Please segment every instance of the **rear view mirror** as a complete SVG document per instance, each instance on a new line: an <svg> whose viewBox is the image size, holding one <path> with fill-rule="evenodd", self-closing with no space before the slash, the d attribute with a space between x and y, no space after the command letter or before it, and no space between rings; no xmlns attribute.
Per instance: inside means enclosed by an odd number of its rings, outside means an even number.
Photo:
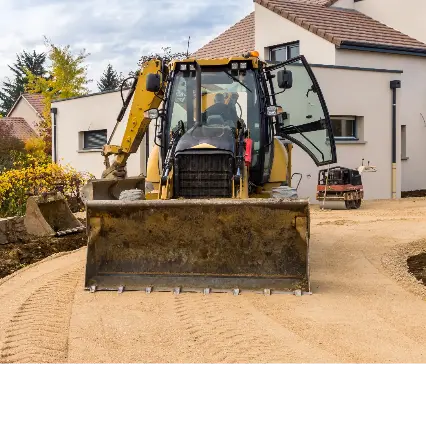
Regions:
<svg viewBox="0 0 426 426"><path fill-rule="evenodd" d="M159 74L155 74L151 73L147 75L146 84L146 89L147 91L157 93L160 89L161 83L160 76Z"/></svg>
<svg viewBox="0 0 426 426"><path fill-rule="evenodd" d="M292 87L293 83L292 72L288 70L279 70L277 73L277 83L279 88L284 89L289 89Z"/></svg>

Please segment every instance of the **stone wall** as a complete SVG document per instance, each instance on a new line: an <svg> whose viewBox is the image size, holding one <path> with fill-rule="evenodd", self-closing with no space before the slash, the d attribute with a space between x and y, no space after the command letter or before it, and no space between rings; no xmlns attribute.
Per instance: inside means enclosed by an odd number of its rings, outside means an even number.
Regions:
<svg viewBox="0 0 426 426"><path fill-rule="evenodd" d="M15 242L26 241L28 237L24 223L24 218L19 216L15 216L17 217L0 218L0 244L15 243Z"/></svg>

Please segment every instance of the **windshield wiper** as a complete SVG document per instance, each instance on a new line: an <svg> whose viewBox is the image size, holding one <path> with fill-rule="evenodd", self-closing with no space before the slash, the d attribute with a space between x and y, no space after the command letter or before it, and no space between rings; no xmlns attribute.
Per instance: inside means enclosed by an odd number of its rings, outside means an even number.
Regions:
<svg viewBox="0 0 426 426"><path fill-rule="evenodd" d="M240 81L235 77L232 74L228 73L225 69L224 72L236 82L238 82L240 84L244 87L251 92L252 92L252 90L248 88L245 84Z"/></svg>

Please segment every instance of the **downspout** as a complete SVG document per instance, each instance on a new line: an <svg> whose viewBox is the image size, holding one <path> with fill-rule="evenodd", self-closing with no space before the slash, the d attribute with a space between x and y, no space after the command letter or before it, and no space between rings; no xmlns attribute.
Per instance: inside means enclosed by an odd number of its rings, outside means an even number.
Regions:
<svg viewBox="0 0 426 426"><path fill-rule="evenodd" d="M57 108L51 108L52 120L52 158L54 163L57 163L57 129L56 131L57 124L56 120Z"/></svg>
<svg viewBox="0 0 426 426"><path fill-rule="evenodd" d="M396 145L397 125L397 112L396 108L397 104L397 89L401 87L401 80L394 80L390 82L390 87L392 91L392 180L391 184L392 192L392 199L396 199L397 175L397 168L396 153L397 149Z"/></svg>

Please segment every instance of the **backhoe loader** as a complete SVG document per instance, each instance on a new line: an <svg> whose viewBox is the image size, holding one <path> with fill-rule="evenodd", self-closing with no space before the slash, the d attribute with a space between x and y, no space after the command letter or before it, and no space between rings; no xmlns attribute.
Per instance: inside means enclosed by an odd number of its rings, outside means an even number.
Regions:
<svg viewBox="0 0 426 426"><path fill-rule="evenodd" d="M130 89L118 117L116 127L132 104L121 145L110 144L115 128L103 150L105 169L101 178L90 182L83 190L86 206L88 241L85 290L114 290L170 291L177 293L188 291L241 293L247 291L268 294L282 292L310 293L309 272L309 200L292 197L292 177L291 155L294 144L303 149L318 166L336 163L336 152L329 114L320 87L304 55L276 65L260 61L258 52L248 52L239 56L213 59L190 58L163 63L161 59L153 59L145 63ZM129 156L137 151L151 122L155 123L154 148L149 152L146 175L127 177L126 164Z"/></svg>

